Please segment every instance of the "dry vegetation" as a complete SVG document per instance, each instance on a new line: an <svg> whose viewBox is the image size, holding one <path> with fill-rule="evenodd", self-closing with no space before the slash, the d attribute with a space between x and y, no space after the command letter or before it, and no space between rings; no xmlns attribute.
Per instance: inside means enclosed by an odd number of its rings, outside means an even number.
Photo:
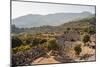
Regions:
<svg viewBox="0 0 100 67"><path fill-rule="evenodd" d="M56 32L37 32L37 33L20 33L20 34L17 34L12 36L12 64L15 66L17 65L32 65L32 64L50 64L50 63L80 62L80 61L94 61L95 60L95 49L96 49L96 42L95 39L96 38L95 35L96 35L96 31L95 31L95 24L92 24L96 22L94 21L95 20L94 17L92 19L94 19L94 20L90 20L90 19L82 21L84 20L76 21L74 22L73 20L73 23L70 24L72 26L68 27L65 29L65 26L63 24L64 28L62 28L63 30L59 31L58 32L56 31ZM83 24L84 26L82 26L82 23L80 23L80 22L86 22L86 23L89 22L89 23L92 23L87 26L85 25L85 23ZM78 26L78 27L74 26L75 22L79 22L79 23L75 23L78 24L78 25L81 24L81 26ZM69 24L69 23L68 23ZM73 25L72 25L73 24ZM74 27L75 27L75 28ZM61 28L60 29L61 29Z"/></svg>

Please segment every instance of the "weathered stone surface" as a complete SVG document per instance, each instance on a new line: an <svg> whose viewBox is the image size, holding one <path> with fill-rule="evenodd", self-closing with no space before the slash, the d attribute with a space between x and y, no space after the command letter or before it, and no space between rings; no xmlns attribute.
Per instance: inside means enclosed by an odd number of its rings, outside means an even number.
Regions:
<svg viewBox="0 0 100 67"><path fill-rule="evenodd" d="M32 61L44 54L45 54L45 53L44 49L40 48L33 48L24 52L17 52L16 54L12 54L12 62L13 66L16 66L19 65L17 66L22 65L30 65L31 61Z"/></svg>
<svg viewBox="0 0 100 67"><path fill-rule="evenodd" d="M66 40L67 41L74 42L75 41L79 41L80 39L80 34L76 31L70 30L72 31L67 32L63 35L56 38L57 45L60 47L63 47ZM66 43L66 45L67 45L67 44Z"/></svg>
<svg viewBox="0 0 100 67"><path fill-rule="evenodd" d="M65 40L68 41L75 41L80 40L80 34L76 31L72 30L70 31L65 33L64 36Z"/></svg>

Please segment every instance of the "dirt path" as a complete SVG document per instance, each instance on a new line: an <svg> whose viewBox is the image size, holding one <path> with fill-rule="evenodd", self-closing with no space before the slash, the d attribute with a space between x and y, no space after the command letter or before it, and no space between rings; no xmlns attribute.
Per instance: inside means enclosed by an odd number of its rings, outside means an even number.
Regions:
<svg viewBox="0 0 100 67"><path fill-rule="evenodd" d="M47 55L45 55L33 61L32 64L48 64L61 63L69 61L59 55L55 56L52 56L49 54L53 52L51 50L48 54L47 52ZM93 56L88 57L88 59L86 60L82 59L84 60L80 60L80 56L78 59L74 57L73 59L76 61L90 61L95 60L95 49L92 49L88 47L82 47L82 51L80 55L82 56L86 54L93 54Z"/></svg>
<svg viewBox="0 0 100 67"><path fill-rule="evenodd" d="M47 64L56 63L60 63L60 62L55 60L54 57L55 56L51 56L47 58L45 57L41 57L32 62L32 64Z"/></svg>

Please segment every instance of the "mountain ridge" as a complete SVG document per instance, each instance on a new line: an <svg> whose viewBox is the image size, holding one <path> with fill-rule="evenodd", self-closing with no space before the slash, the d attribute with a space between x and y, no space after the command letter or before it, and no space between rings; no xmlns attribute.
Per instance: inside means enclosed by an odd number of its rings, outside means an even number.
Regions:
<svg viewBox="0 0 100 67"><path fill-rule="evenodd" d="M90 16L94 15L93 14L88 12L83 12L79 13L59 13L44 15L34 14L30 14L26 15L13 19L12 20L12 24L15 24L17 27L22 28L26 28L37 27L45 25L49 25L54 26L60 25L66 22L68 22L76 19L80 19Z"/></svg>
<svg viewBox="0 0 100 67"><path fill-rule="evenodd" d="M95 16L91 16L93 17L89 17L82 19L76 20L74 21L66 22L58 26L42 25L44 26L37 27L25 28L19 28L15 26L17 25L11 25L12 29L12 33L19 33L23 32L28 33L26 32L30 33L28 32L32 33L36 32L34 33L39 32L53 32L64 31L68 28L70 28L77 29L75 28L79 29L82 28L86 28L90 26L95 26L96 24L95 20L96 20Z"/></svg>

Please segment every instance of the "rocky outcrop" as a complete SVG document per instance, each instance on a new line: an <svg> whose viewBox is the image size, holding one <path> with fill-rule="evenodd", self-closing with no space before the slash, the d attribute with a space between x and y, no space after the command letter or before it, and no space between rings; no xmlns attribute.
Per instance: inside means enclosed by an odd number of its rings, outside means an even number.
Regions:
<svg viewBox="0 0 100 67"><path fill-rule="evenodd" d="M66 32L61 36L57 37L56 40L57 46L58 46L60 50L59 50L62 56L66 59L73 58L74 55L75 54L70 51L74 49L72 49L75 44L77 44L77 41L81 40L80 39L80 35L77 31L73 30L69 30L71 31ZM70 60L69 62L71 62ZM71 55L72 55L72 56L71 57Z"/></svg>
<svg viewBox="0 0 100 67"><path fill-rule="evenodd" d="M25 65L30 65L31 61L32 61L44 54L45 54L45 50L41 48L33 48L24 52L20 52L22 51L15 53L17 54L12 54L12 62L13 66L17 66L18 64L18 66L22 65L20 66Z"/></svg>
<svg viewBox="0 0 100 67"><path fill-rule="evenodd" d="M76 31L72 30L67 32L66 32L61 36L57 37L56 40L58 46L63 46L65 41L72 41L70 42L75 41L79 41L80 39L80 34Z"/></svg>

